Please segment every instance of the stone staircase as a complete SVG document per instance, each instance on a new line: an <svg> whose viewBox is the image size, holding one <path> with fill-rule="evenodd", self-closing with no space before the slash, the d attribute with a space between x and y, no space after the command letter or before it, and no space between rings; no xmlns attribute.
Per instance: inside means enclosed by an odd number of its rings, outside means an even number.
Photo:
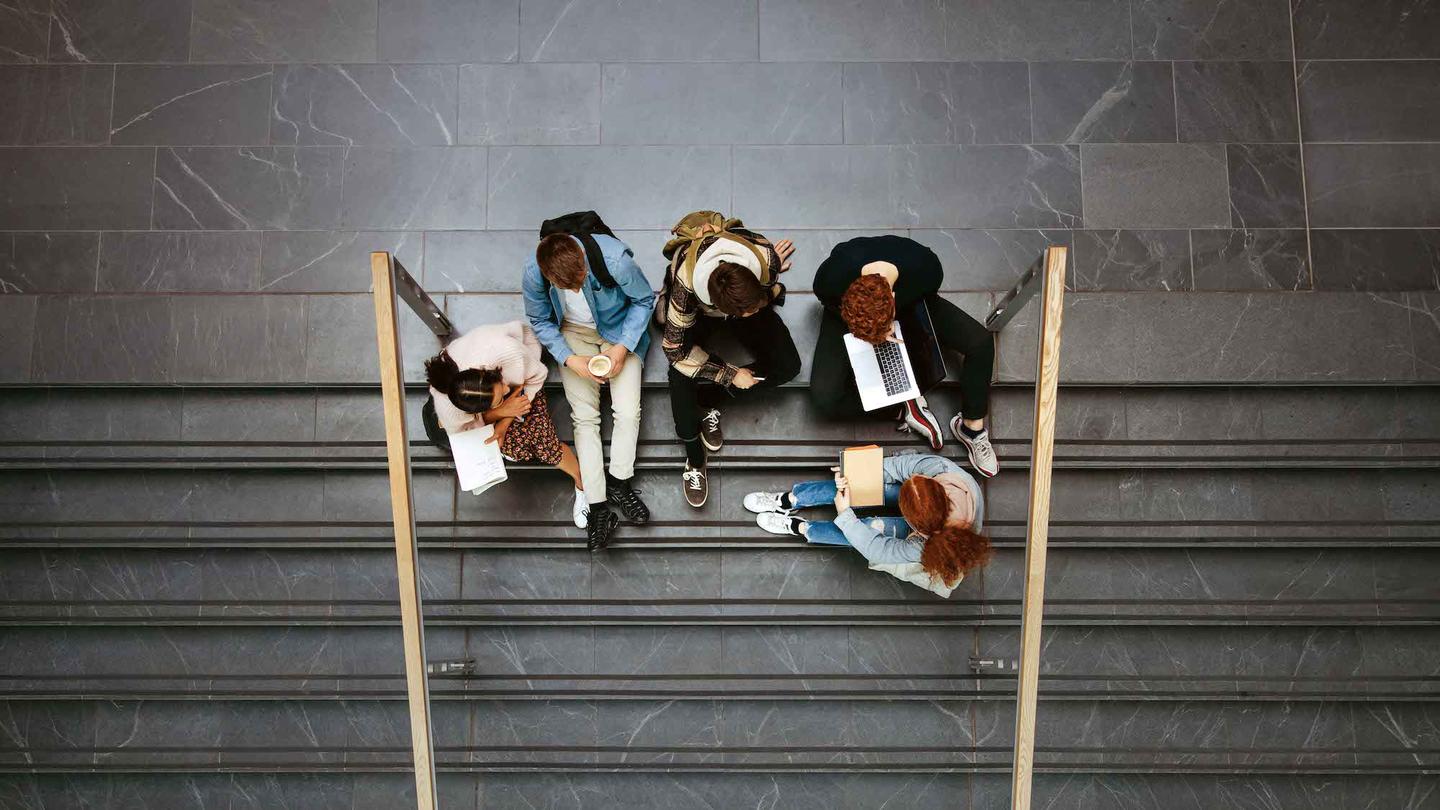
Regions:
<svg viewBox="0 0 1440 810"><path fill-rule="evenodd" d="M1440 631L1440 498L1440 391L1422 384L1436 361L1425 320L1373 336L1375 324L1418 311L1366 295L1271 296L1071 296L1060 407L1037 752L1037 807L1433 808L1440 802ZM610 552L591 556L567 520L568 484L553 472L528 468L482 499L456 491L445 461L418 438L413 447L429 657L474 660L475 673L431 677L442 808L1004 807L1008 801L1028 453L1027 329L1022 317L1003 336L993 427L1005 472L986 485L996 559L946 601L867 570L858 556L759 533L739 504L742 493L822 474L839 448L862 439L915 448L886 424L813 424L800 389L727 413L728 446L714 461L711 505L696 513L680 502L664 389L648 389L639 482L656 517L650 529L623 528ZM0 390L0 594L0 807L210 807L391 808L413 801L378 389L358 381L346 385L22 386ZM1394 354L1292 353L1265 340L1322 326L1304 321L1315 309L1364 315L1347 328L1395 345ZM1243 301L1264 323L1232 315L1187 347L1165 334L1148 346L1115 339L1117 330L1199 329L1194 313ZM1137 310L1194 305L1171 327L1108 317L1123 297ZM1159 357L1193 359L1161 381ZM1344 320L1324 327L1341 346L1348 339ZM933 397L943 415L954 410L949 389Z"/></svg>

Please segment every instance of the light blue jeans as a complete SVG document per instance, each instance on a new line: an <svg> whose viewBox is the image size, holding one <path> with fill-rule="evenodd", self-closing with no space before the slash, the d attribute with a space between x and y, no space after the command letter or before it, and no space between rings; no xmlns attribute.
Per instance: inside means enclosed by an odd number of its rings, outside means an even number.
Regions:
<svg viewBox="0 0 1440 810"><path fill-rule="evenodd" d="M796 510L833 504L836 493L835 481L831 479L796 483L790 491ZM832 521L807 520L806 537L808 543L846 546L851 545L842 530ZM908 537L913 530L901 516L880 516L866 519L875 528L890 537ZM887 506L898 506L900 484L887 484L884 488L884 499Z"/></svg>

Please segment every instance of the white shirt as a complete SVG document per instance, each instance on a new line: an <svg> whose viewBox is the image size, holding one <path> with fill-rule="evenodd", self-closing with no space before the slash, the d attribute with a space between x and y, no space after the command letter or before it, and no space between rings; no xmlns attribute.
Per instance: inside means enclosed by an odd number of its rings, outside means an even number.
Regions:
<svg viewBox="0 0 1440 810"><path fill-rule="evenodd" d="M589 304L582 291L575 291L560 289L559 293L563 311L563 321L586 327L594 328L595 320Z"/></svg>

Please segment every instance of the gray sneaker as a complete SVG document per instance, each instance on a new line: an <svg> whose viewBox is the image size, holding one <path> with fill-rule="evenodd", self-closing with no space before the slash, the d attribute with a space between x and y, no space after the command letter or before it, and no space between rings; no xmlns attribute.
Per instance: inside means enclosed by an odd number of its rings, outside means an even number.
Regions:
<svg viewBox="0 0 1440 810"><path fill-rule="evenodd" d="M966 448L971 466L984 477L991 478L998 474L999 470L998 460L990 440L987 428L974 437L967 436L962 429L963 421L961 415L956 415L950 422L950 427L953 434Z"/></svg>

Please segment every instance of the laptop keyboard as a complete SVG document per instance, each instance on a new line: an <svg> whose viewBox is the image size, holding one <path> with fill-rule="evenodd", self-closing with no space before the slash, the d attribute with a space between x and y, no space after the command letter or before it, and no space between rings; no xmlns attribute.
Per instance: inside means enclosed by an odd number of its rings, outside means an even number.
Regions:
<svg viewBox="0 0 1440 810"><path fill-rule="evenodd" d="M887 396L892 396L910 387L911 383L906 371L902 356L903 348L898 344L888 341L874 347L876 357Z"/></svg>

